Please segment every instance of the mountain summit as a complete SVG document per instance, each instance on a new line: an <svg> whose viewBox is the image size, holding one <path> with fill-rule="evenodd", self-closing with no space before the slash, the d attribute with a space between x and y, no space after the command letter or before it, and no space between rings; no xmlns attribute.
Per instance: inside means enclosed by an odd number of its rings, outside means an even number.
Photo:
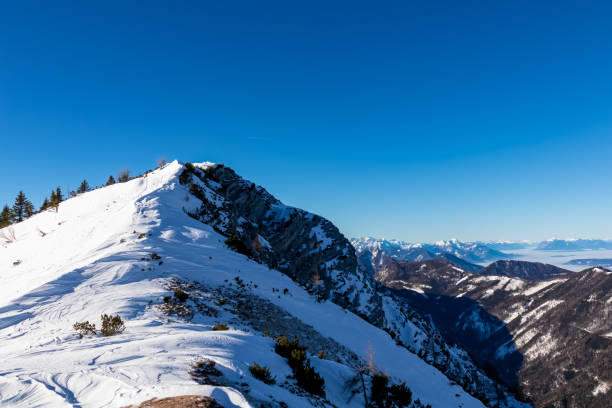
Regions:
<svg viewBox="0 0 612 408"><path fill-rule="evenodd" d="M422 318L360 269L351 245L329 220L282 204L264 189L238 176L232 169L211 163L183 164L176 161L140 177L79 195L61 203L57 210L45 211L0 232L0 349L3 364L0 379L0 398L3 407L120 407L155 398L194 395L210 396L224 407L279 406L299 407L326 406L361 407L377 375L387 379L383 393L398 406L397 392L414 407L480 407L484 405L523 406L477 368L463 350L447 345L430 321ZM299 343L283 343L282 336L299 339ZM299 350L297 360L282 350Z"/></svg>

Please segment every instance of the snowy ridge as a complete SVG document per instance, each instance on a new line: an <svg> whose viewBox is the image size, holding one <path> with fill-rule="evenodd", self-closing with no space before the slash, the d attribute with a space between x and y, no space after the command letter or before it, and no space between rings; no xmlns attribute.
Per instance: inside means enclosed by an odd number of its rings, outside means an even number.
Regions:
<svg viewBox="0 0 612 408"><path fill-rule="evenodd" d="M464 351L447 345L438 331L429 320L422 318L401 300L390 293L370 275L361 269L351 244L331 222L319 216L294 207L286 206L262 188L242 178L231 169L222 165L208 167L203 171L196 165L187 165L180 177L182 183L202 201L202 206L189 213L192 217L208 224L221 233L236 242L236 250L246 253L252 258L284 273L300 284L320 300L328 300L356 314L372 324L387 331L397 343L420 355L425 361L436 366L471 393L494 403L513 405L516 401L476 367ZM255 245L262 236L271 246L265 249ZM207 197L216 197L214 201Z"/></svg>
<svg viewBox="0 0 612 408"><path fill-rule="evenodd" d="M226 407L256 407L261 402L286 403L291 407L332 406L361 407L362 401L346 394L345 383L354 375L352 355L365 362L369 348L373 349L377 366L398 382L405 381L418 399L435 407L479 407L483 404L449 381L446 376L394 341L387 333L331 301L319 298L289 277L228 249L216 228L185 215L204 204L178 182L183 166L176 161L146 176L78 196L62 203L58 212L43 212L13 227L18 241L0 246L0 353L3 363L0 373L0 399L2 407L119 407L157 397L191 394L210 395ZM294 317L301 327L339 347L338 362L311 357L313 365L325 379L326 399L292 392L283 382L289 370L285 360L273 352L273 341L240 318L238 310L206 301L225 293L242 293ZM88 320L97 323L101 313L120 314L128 329L115 337L77 337L71 327L74 322ZM191 320L162 313L163 297L172 294L170 285L179 283L191 293L185 305L195 312ZM223 376L223 385L201 385L189 376L190 364L203 358L212 359ZM270 367L278 382L269 386L250 376L248 366L254 362ZM400 321L396 307L389 299L381 299L386 319ZM357 277L338 271L333 277L347 287L355 286ZM231 323L229 331L211 331L218 321ZM210 191L209 202L225 200ZM270 245L275 245L271 237L261 237ZM248 283L236 290L237 281ZM153 253L162 259L153 263ZM421 330L415 325L408 333ZM218 222L230 224L230 218Z"/></svg>

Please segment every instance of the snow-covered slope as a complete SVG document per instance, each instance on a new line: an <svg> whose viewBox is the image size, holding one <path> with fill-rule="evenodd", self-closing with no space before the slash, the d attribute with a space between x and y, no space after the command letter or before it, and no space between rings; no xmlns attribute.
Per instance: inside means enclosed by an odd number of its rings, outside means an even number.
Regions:
<svg viewBox="0 0 612 408"><path fill-rule="evenodd" d="M376 366L398 383L405 381L417 399L435 407L479 407L483 404L379 329L339 305L311 294L289 277L229 249L216 229L186 215L203 205L177 180L184 167L176 161L143 177L80 195L60 204L58 212L44 212L12 227L17 241L0 246L0 399L2 407L119 407L157 397L192 394L210 395L226 407L258 406L262 402L278 407L281 400L291 407L330 406L362 407L362 400L346 386L373 351ZM297 390L286 361L274 352L274 341L263 333L299 335L313 355L324 349L330 353L327 360L310 355L313 367L325 378L325 399ZM98 323L101 313L118 314L126 321L126 332L112 337L92 336L79 339L71 327L74 322L87 320ZM213 360L222 375L212 384L198 384L190 374L190 365L205 358ZM277 383L269 386L251 376L248 368L253 362L270 367ZM173 288L180 288L190 295L185 304L164 303L163 296L171 296ZM230 331L212 331L217 322L228 323Z"/></svg>

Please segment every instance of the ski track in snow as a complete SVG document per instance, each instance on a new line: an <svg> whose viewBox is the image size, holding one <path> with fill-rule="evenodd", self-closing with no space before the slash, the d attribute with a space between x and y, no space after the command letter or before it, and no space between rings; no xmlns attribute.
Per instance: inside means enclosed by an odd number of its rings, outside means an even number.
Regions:
<svg viewBox="0 0 612 408"><path fill-rule="evenodd" d="M147 307L148 303L160 304L162 296L170 294L163 286L169 277L199 281L213 287L237 277L255 283L254 294L270 301L312 326L324 336L331 337L365 359L369 349L374 349L377 366L399 381L406 381L416 398L435 407L482 407L482 403L467 394L437 370L394 342L386 333L330 302L317 303L311 296L287 277L226 248L222 237L211 228L188 217L183 210L198 207L199 201L193 197L186 201L186 190L176 180L182 165L175 161L143 177L86 193L61 203L58 212L44 212L14 226L17 242L0 246L0 355L3 363L0 369L0 405L8 407L120 407L150 399L189 394L210 395L226 407L251 407L239 389L198 384L189 377L189 364L204 357L212 359L228 380L249 383L250 396L264 400L271 398L285 402L291 407L311 407L311 402L277 385L266 385L250 376L248 366L254 362L267 365L280 380L290 373L286 361L273 352L273 341L256 333L237 330L211 331L211 322L195 320L191 323L161 320L159 312ZM343 384L353 373L347 366L313 357L312 364L325 377L327 397L339 406L360 407L362 401L355 397L348 403ZM126 321L126 331L118 336L78 338L72 328L74 322L87 320L98 324L101 313L118 314ZM140 260L154 252L161 256L163 264ZM279 297L271 288L288 288L292 296Z"/></svg>

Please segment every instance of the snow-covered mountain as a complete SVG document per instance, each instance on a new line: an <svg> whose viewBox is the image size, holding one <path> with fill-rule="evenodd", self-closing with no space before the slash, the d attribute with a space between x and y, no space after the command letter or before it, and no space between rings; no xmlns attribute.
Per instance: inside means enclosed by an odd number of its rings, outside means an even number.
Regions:
<svg viewBox="0 0 612 408"><path fill-rule="evenodd" d="M537 244L525 240L521 241L510 241L499 240L495 241L485 241L481 243L486 246L493 249L501 251L513 251L533 247Z"/></svg>
<svg viewBox="0 0 612 408"><path fill-rule="evenodd" d="M211 396L224 407L361 407L373 371L387 373L391 385L404 383L412 390L412 407L427 404L437 407L523 406L474 366L464 350L446 345L436 328L360 269L350 244L330 222L318 216L282 204L262 188L238 176L231 169L210 163L185 165L175 162L141 177L86 193L61 203L57 211L45 211L0 232L0 405L4 407L119 407L151 399L193 394ZM300 386L285 358L275 352L274 336L299 337L311 366L324 380L323 394L315 395ZM119 314L127 326L124 332L110 337L91 335L79 338L71 327L76 322L97 322L102 314ZM248 369L255 363L269 368L275 383L257 380ZM364 381L355 380L366 366Z"/></svg>
<svg viewBox="0 0 612 408"><path fill-rule="evenodd" d="M361 238L354 238L350 241L358 253L368 250L371 251L382 250L389 256L397 260L416 261L431 259L440 254L449 254L468 262L479 264L502 259L509 259L513 257L512 255L499 251L479 242L462 242L455 239L443 240L432 243L409 243L404 241L380 239L369 237Z"/></svg>
<svg viewBox="0 0 612 408"><path fill-rule="evenodd" d="M548 251L571 251L594 250L612 250L612 240L590 239L557 239L553 238L539 243L536 248L537 250Z"/></svg>
<svg viewBox="0 0 612 408"><path fill-rule="evenodd" d="M543 280L565 274L571 273L571 271L551 265L542 263L534 262L511 260L501 260L492 263L478 272L478 273L482 275L503 276L528 280Z"/></svg>

